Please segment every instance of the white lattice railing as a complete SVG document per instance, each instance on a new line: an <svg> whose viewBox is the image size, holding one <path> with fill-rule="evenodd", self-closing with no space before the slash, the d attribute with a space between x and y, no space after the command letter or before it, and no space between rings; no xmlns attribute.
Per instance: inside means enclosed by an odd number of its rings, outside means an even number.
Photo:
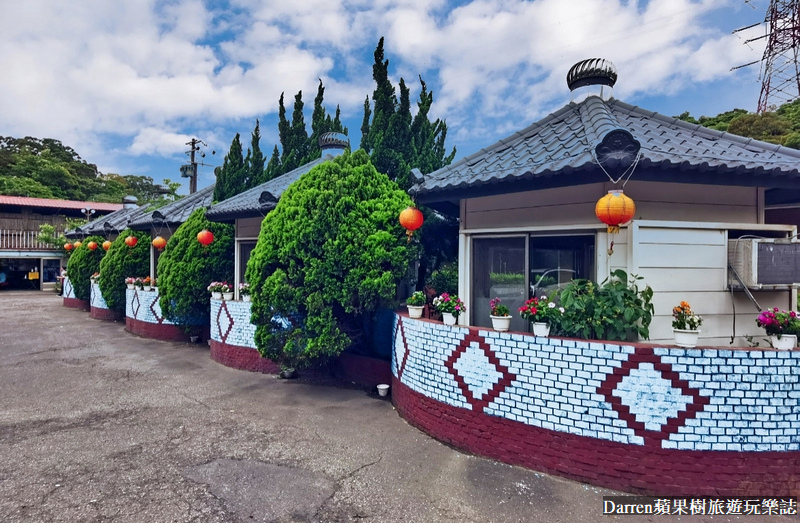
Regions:
<svg viewBox="0 0 800 523"><path fill-rule="evenodd" d="M39 231L25 231L0 229L0 249L27 250L53 250L53 247L45 243L38 241Z"/></svg>

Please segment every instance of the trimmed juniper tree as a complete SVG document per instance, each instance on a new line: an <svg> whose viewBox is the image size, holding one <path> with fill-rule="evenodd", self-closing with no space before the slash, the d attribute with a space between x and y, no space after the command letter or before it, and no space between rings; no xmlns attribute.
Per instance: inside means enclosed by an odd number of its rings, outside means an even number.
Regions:
<svg viewBox="0 0 800 523"><path fill-rule="evenodd" d="M125 277L143 277L149 274L150 266L150 246L151 238L149 233L129 229L124 231L112 242L111 246L100 263L100 276L98 283L104 299L109 309L124 314L126 305L126 290ZM128 236L136 237L138 241L134 247L130 247L124 243Z"/></svg>
<svg viewBox="0 0 800 523"><path fill-rule="evenodd" d="M206 287L213 281L224 281L233 282L234 270L234 229L233 225L208 221L205 216L206 208L199 208L192 212L189 218L175 231L158 261L158 278L160 297L160 306L165 317L175 323L188 328L193 325L209 323L210 305L210 295ZM213 233L214 239L210 245L204 247L197 239L197 234L205 228Z"/></svg>
<svg viewBox="0 0 800 523"><path fill-rule="evenodd" d="M244 181L244 190L248 189L260 184L264 175L265 165L265 158L260 148L260 125L257 119L256 124L251 136L251 143L245 161L245 166L247 171L247 175Z"/></svg>
<svg viewBox="0 0 800 523"><path fill-rule="evenodd" d="M81 246L75 249L69 259L67 266L67 272L71 283L73 287L76 298L82 300L89 300L91 297L90 279L93 273L100 271L100 263L106 252L101 246L105 240L100 236L90 236L82 242ZM90 250L88 246L90 242L95 242L98 247L94 250Z"/></svg>
<svg viewBox="0 0 800 523"><path fill-rule="evenodd" d="M412 202L407 194L385 175L377 172L364 151L345 154L315 167L287 189L274 210L263 220L258 242L249 261L246 274L253 298L251 322L256 325L256 343L261 354L279 363L301 366L321 357L338 355L350 345L364 343L364 321L380 307L393 304L397 287L415 254L416 244L408 243L396 216Z"/></svg>

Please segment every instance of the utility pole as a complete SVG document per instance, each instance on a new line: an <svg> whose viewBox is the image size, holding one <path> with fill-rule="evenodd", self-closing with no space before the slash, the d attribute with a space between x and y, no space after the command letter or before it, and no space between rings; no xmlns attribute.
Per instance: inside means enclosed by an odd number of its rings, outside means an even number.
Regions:
<svg viewBox="0 0 800 523"><path fill-rule="evenodd" d="M190 162L191 170L189 176L189 194L194 194L197 190L197 181L198 167L195 158L195 153L200 149L199 144L204 142L196 138L192 138L191 141L186 144L190 146Z"/></svg>
<svg viewBox="0 0 800 523"><path fill-rule="evenodd" d="M198 165L209 166L209 165L202 162L202 158L205 158L205 152L200 152L201 162L196 162L196 154L200 149L200 145L207 147L207 144L201 140L193 137L186 145L190 146L190 150L185 153L190 156L190 164L180 166L181 177L190 178L189 194L194 194L197 190ZM213 149L211 155L216 154Z"/></svg>

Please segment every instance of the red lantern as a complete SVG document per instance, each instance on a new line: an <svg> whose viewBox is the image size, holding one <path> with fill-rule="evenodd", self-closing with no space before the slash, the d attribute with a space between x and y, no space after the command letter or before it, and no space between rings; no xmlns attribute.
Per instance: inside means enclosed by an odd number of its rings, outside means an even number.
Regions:
<svg viewBox="0 0 800 523"><path fill-rule="evenodd" d="M163 250L168 242L163 238L164 237L158 236L152 240L152 244L154 247L160 251L164 251Z"/></svg>
<svg viewBox="0 0 800 523"><path fill-rule="evenodd" d="M89 250L93 251L97 249L98 245L96 242L92 241L91 241L89 242L88 242L87 246Z"/></svg>
<svg viewBox="0 0 800 523"><path fill-rule="evenodd" d="M103 242L102 246L104 250L108 251L110 247L112 244L112 242L108 240L107 240Z"/></svg>
<svg viewBox="0 0 800 523"><path fill-rule="evenodd" d="M199 243L206 247L212 243L214 239L214 236L212 232L206 229L204 229L197 234L197 239Z"/></svg>
<svg viewBox="0 0 800 523"><path fill-rule="evenodd" d="M65 243L63 247L66 251L70 251L73 249L73 245L72 244L68 242L69 243Z"/></svg>
<svg viewBox="0 0 800 523"><path fill-rule="evenodd" d="M135 247L138 243L138 239L134 236L127 236L125 240L125 244L131 248Z"/></svg>
<svg viewBox="0 0 800 523"><path fill-rule="evenodd" d="M400 213L399 220L401 225L407 230L406 233L408 237L409 242L413 233L413 232L421 227L424 219L420 210L413 206L409 206Z"/></svg>
<svg viewBox="0 0 800 523"><path fill-rule="evenodd" d="M608 225L607 233L619 233L619 225L629 222L635 216L635 204L633 200L624 194L622 190L611 190L597 202L595 211L598 218L604 223Z"/></svg>
<svg viewBox="0 0 800 523"><path fill-rule="evenodd" d="M73 243L75 249L79 248L82 244L82 242L81 241L77 241Z"/></svg>

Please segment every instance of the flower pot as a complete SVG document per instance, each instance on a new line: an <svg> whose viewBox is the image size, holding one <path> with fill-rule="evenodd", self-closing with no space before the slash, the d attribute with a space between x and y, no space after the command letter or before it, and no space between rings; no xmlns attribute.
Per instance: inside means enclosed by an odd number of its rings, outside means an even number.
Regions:
<svg viewBox="0 0 800 523"><path fill-rule="evenodd" d="M412 318L421 318L423 312L424 306L419 306L407 305L407 306L409 313L409 317Z"/></svg>
<svg viewBox="0 0 800 523"><path fill-rule="evenodd" d="M548 337L550 332L550 327L548 323L542 322L533 322L533 332L535 336Z"/></svg>
<svg viewBox="0 0 800 523"><path fill-rule="evenodd" d="M224 292L222 293L222 297L224 300L228 300L228 301L233 299L234 293L232 292Z"/></svg>
<svg viewBox="0 0 800 523"><path fill-rule="evenodd" d="M675 344L680 347L687 348L693 348L697 346L698 338L700 330L695 330L673 329L675 340Z"/></svg>
<svg viewBox="0 0 800 523"><path fill-rule="evenodd" d="M389 390L390 386L387 384L381 384L377 385L377 387L378 392L379 396L384 397L388 395Z"/></svg>
<svg viewBox="0 0 800 523"><path fill-rule="evenodd" d="M245 302L249 302L251 301L251 297L248 293L248 295L242 295L242 301Z"/></svg>
<svg viewBox="0 0 800 523"><path fill-rule="evenodd" d="M144 291L149 291L151 290L151 286L147 285L144 285L143 288Z"/></svg>
<svg viewBox="0 0 800 523"><path fill-rule="evenodd" d="M135 288L134 284L127 284L127 289L133 290Z"/></svg>
<svg viewBox="0 0 800 523"><path fill-rule="evenodd" d="M457 317L450 313L444 312L443 314L442 312L443 320L444 324L447 325L451 325L451 326L456 324Z"/></svg>
<svg viewBox="0 0 800 523"><path fill-rule="evenodd" d="M509 330L511 320L511 316L498 316L490 315L493 325L493 329L499 331L504 332Z"/></svg>
<svg viewBox="0 0 800 523"><path fill-rule="evenodd" d="M212 299L221 300L222 298L222 293L220 292L212 292L211 295Z"/></svg>
<svg viewBox="0 0 800 523"><path fill-rule="evenodd" d="M791 350L796 347L797 339L797 335L782 334L780 339L776 336L771 336L771 341L773 348L780 350Z"/></svg>

